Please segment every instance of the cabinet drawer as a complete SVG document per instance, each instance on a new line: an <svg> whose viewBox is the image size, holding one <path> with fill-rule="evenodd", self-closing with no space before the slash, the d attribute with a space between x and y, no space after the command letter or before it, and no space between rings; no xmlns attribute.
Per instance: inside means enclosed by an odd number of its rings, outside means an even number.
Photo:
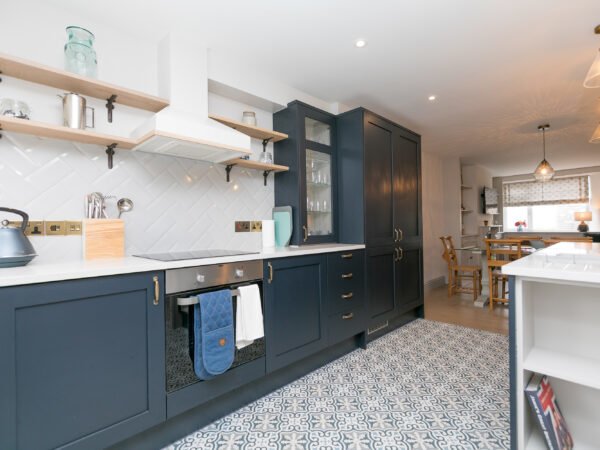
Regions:
<svg viewBox="0 0 600 450"><path fill-rule="evenodd" d="M362 280L357 280L346 284L342 283L335 288L330 287L328 295L329 304L328 306L328 310L330 314L341 312L358 307L363 307L365 302L364 288L364 284Z"/></svg>
<svg viewBox="0 0 600 450"><path fill-rule="evenodd" d="M356 308L351 308L329 316L328 339L330 345L341 341L362 332L367 329L365 307L358 307Z"/></svg>
<svg viewBox="0 0 600 450"><path fill-rule="evenodd" d="M327 257L328 271L331 278L332 275L339 274L337 275L352 273L354 278L360 274L362 279L362 275L364 268L364 250L356 250L352 251L329 254Z"/></svg>

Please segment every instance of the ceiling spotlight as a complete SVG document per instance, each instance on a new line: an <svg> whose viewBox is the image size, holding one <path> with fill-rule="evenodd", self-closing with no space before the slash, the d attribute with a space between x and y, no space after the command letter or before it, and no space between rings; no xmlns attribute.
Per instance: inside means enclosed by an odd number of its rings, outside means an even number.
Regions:
<svg viewBox="0 0 600 450"><path fill-rule="evenodd" d="M367 45L367 41L363 39L359 39L355 41L355 46L358 48L362 48L366 46Z"/></svg>
<svg viewBox="0 0 600 450"><path fill-rule="evenodd" d="M430 95L428 98L429 101L434 101L436 100L436 96L434 95Z"/></svg>

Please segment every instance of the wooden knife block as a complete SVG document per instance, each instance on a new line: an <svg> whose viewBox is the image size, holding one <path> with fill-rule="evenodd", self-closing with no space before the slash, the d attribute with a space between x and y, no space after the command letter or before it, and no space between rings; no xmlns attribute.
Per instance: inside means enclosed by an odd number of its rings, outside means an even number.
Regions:
<svg viewBox="0 0 600 450"><path fill-rule="evenodd" d="M120 219L85 219L83 222L82 237L83 235L83 253L84 259L88 260L106 258L117 258L124 257L125 251L125 236L124 221Z"/></svg>

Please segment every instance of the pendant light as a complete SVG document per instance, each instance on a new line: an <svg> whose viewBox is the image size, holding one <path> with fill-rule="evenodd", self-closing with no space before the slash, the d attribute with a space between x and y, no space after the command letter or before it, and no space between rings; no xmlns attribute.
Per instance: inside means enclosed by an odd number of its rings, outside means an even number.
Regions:
<svg viewBox="0 0 600 450"><path fill-rule="evenodd" d="M587 88L600 88L600 50L599 50L588 72L583 84ZM600 35L600 25L596 25L594 33Z"/></svg>
<svg viewBox="0 0 600 450"><path fill-rule="evenodd" d="M545 182L553 178L555 172L550 163L546 160L545 145L545 130L550 127L549 123L544 125L539 125L537 129L542 131L543 141L543 160L539 164L535 170L534 175L537 181Z"/></svg>

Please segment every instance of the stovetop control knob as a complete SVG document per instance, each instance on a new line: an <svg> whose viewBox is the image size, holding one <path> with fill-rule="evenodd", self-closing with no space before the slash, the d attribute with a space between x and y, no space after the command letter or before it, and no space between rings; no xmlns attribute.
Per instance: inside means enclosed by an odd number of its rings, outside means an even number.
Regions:
<svg viewBox="0 0 600 450"><path fill-rule="evenodd" d="M236 268L235 273L236 278L240 278L244 277L244 270L242 269L237 269Z"/></svg>
<svg viewBox="0 0 600 450"><path fill-rule="evenodd" d="M205 275L201 274L197 274L196 279L198 283L204 283L205 281Z"/></svg>

